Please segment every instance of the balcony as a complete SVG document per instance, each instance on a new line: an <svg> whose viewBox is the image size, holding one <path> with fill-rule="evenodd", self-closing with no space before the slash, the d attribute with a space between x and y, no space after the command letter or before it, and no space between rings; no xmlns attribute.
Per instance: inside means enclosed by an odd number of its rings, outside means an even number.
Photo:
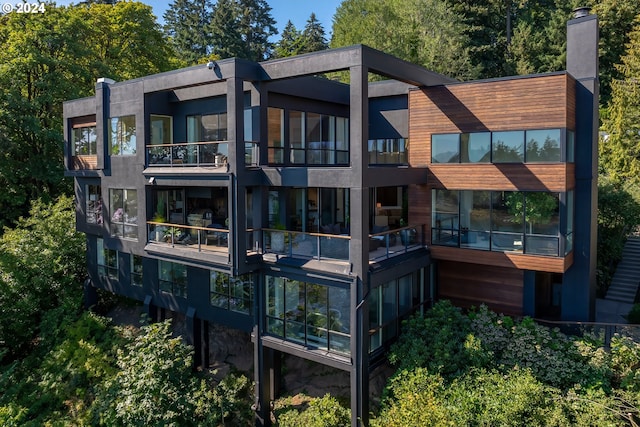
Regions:
<svg viewBox="0 0 640 427"><path fill-rule="evenodd" d="M192 226L187 225L147 221L147 229L148 243L151 244L174 248L179 248L201 252L215 252L219 254L229 254L228 244L229 236L229 230L220 228Z"/></svg>
<svg viewBox="0 0 640 427"><path fill-rule="evenodd" d="M223 167L227 165L228 147L228 141L209 141L207 142L177 143L173 144L155 144L146 146L147 154L147 159L149 167L165 166L174 167L182 167L186 166L197 167L203 166L212 167Z"/></svg>
<svg viewBox="0 0 640 427"><path fill-rule="evenodd" d="M261 233L263 253L296 258L312 259L320 261L327 261L350 262L350 244L351 236L334 234L310 233L286 230L263 229L253 231L248 237L254 238ZM413 226L409 226L369 235L369 262L377 262L407 253L425 246L425 224ZM248 242L247 247L255 252L255 246Z"/></svg>

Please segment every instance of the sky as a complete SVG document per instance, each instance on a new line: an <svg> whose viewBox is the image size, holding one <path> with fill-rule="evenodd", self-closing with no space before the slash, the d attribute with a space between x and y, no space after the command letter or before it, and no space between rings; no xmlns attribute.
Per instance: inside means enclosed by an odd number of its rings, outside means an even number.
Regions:
<svg viewBox="0 0 640 427"><path fill-rule="evenodd" d="M284 28L288 20L291 20L295 27L299 30L303 29L309 16L313 11L324 28L328 42L331 36L332 21L335 11L343 0L267 0L267 2L272 9L271 14L275 20L279 33L270 40L276 43L280 38L280 34ZM162 25L163 22L163 15L171 1L149 0L142 0L142 3L152 6L154 13ZM77 3L82 0L71 1L67 0L57 0L56 4L63 5L67 5L71 3ZM21 2L18 0L8 0L13 3Z"/></svg>

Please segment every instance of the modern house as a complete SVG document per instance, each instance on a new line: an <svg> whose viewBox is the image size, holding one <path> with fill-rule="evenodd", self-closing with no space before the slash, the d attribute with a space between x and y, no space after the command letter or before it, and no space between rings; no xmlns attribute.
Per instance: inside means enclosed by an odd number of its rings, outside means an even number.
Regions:
<svg viewBox="0 0 640 427"><path fill-rule="evenodd" d="M64 103L65 174L74 178L77 203L77 230L86 233L89 279L84 290L90 305L97 287L142 301L152 319L162 319L167 309L185 315L197 365L208 363L208 325L212 322L252 333L254 347L257 423L269 424L270 403L277 393L281 354L287 353L349 372L353 426L367 420L369 375L399 332L401 319L429 307L435 299L446 298L466 307L483 303L509 314L580 320L592 319L595 281L597 74L597 18L589 14L568 22L567 72L461 83L362 45L257 63L234 58L123 82L99 79L94 96ZM386 79L370 83L372 74Z"/></svg>

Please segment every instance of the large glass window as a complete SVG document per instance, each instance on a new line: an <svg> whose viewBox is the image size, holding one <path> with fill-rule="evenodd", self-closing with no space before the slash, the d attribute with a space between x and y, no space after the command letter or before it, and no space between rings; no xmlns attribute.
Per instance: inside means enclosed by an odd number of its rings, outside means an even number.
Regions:
<svg viewBox="0 0 640 427"><path fill-rule="evenodd" d="M571 246L572 220L567 219L566 229L561 228L561 194L549 192L473 191L433 190L433 213L432 244L498 251L517 251L529 254L559 256L561 251L562 235L566 237L565 255ZM573 205L572 194L567 193L567 205ZM572 215L573 206L567 206L565 215Z"/></svg>
<svg viewBox="0 0 640 427"><path fill-rule="evenodd" d="M233 277L226 273L211 270L210 275L210 297L211 305L228 310L246 314L250 314L252 308L254 287L253 279L253 275L249 274Z"/></svg>
<svg viewBox="0 0 640 427"><path fill-rule="evenodd" d="M150 115L150 145L159 145L172 144L173 140L173 135L172 116Z"/></svg>
<svg viewBox="0 0 640 427"><path fill-rule="evenodd" d="M432 135L432 163L511 163L534 162L545 162L549 163L562 161L573 162L574 154L574 135L572 131L567 130L564 142L567 154L563 154L563 138L561 129L540 129L538 130L520 130L514 131L436 134Z"/></svg>
<svg viewBox="0 0 640 427"><path fill-rule="evenodd" d="M282 164L284 161L284 109L270 107L267 112L268 116L268 162L271 164Z"/></svg>
<svg viewBox="0 0 640 427"><path fill-rule="evenodd" d="M560 129L549 129L547 130L530 130L526 132L526 162L561 162L560 135Z"/></svg>
<svg viewBox="0 0 640 427"><path fill-rule="evenodd" d="M491 160L491 132L481 132L479 133L464 133L460 135L461 151L461 163L489 163Z"/></svg>
<svg viewBox="0 0 640 427"><path fill-rule="evenodd" d="M111 149L111 155L132 155L136 153L136 130L135 115L116 117L110 119L109 133L109 137Z"/></svg>
<svg viewBox="0 0 640 427"><path fill-rule="evenodd" d="M495 163L510 162L524 162L524 131L509 131L505 132L493 132L492 137L492 161Z"/></svg>
<svg viewBox="0 0 640 427"><path fill-rule="evenodd" d="M292 164L302 164L306 163L305 134L306 134L305 125L305 113L298 111L289 111L289 140L291 153L290 154Z"/></svg>
<svg viewBox="0 0 640 427"><path fill-rule="evenodd" d="M85 212L85 216L87 224L95 224L99 225L103 223L103 218L102 213L103 205L101 193L101 185L92 185L88 184L85 188L86 203Z"/></svg>
<svg viewBox="0 0 640 427"><path fill-rule="evenodd" d="M138 239L138 212L137 191L130 189L109 189L110 202L111 224L111 234L115 236L133 239Z"/></svg>
<svg viewBox="0 0 640 427"><path fill-rule="evenodd" d="M432 163L460 163L460 134L432 134L431 153Z"/></svg>
<svg viewBox="0 0 640 427"><path fill-rule="evenodd" d="M102 238L97 238L97 259L98 275L103 278L108 278L114 280L118 280L118 251L106 247Z"/></svg>
<svg viewBox="0 0 640 427"><path fill-rule="evenodd" d="M479 249L489 249L489 234L491 219L491 192L487 191L460 191L460 221L461 225L460 234L460 246Z"/></svg>
<svg viewBox="0 0 640 427"><path fill-rule="evenodd" d="M369 306L369 323L370 351L375 350L398 335L399 322L410 314L428 299L428 295L421 293L420 283L424 275L422 271L416 271L383 284L371 290L368 298Z"/></svg>
<svg viewBox="0 0 640 427"><path fill-rule="evenodd" d="M76 156L81 155L97 155L97 137L95 124L79 124L73 126L71 137L72 155Z"/></svg>
<svg viewBox="0 0 640 427"><path fill-rule="evenodd" d="M350 353L349 290L345 288L340 288L275 277L268 276L266 289L267 303L267 332L304 345L345 354Z"/></svg>
<svg viewBox="0 0 640 427"><path fill-rule="evenodd" d="M432 242L434 244L452 246L458 246L459 220L459 196L458 191L440 190L433 190L433 206L434 204L432 223L433 221Z"/></svg>
<svg viewBox="0 0 640 427"><path fill-rule="evenodd" d="M216 113L214 114L198 115L187 116L187 141L192 142L227 141L227 113Z"/></svg>
<svg viewBox="0 0 640 427"><path fill-rule="evenodd" d="M186 298L187 296L187 269L186 265L160 260L158 261L159 283L159 290L176 296Z"/></svg>

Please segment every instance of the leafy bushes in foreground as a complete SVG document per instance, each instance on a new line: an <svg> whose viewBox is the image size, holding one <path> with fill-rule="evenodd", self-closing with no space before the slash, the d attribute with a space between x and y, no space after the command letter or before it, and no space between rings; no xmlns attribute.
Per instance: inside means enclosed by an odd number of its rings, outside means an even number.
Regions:
<svg viewBox="0 0 640 427"><path fill-rule="evenodd" d="M380 415L372 422L373 427L415 425L451 426L466 425L518 426L560 426L571 425L604 426L639 425L640 419L640 345L628 338L616 336L612 339L610 352L605 351L600 340L596 336L569 337L557 330L544 327L527 318L517 322L508 317L496 314L483 307L466 315L447 301L440 302L423 317L414 317L406 321L398 342L393 346L390 360L400 368L388 382Z"/></svg>

